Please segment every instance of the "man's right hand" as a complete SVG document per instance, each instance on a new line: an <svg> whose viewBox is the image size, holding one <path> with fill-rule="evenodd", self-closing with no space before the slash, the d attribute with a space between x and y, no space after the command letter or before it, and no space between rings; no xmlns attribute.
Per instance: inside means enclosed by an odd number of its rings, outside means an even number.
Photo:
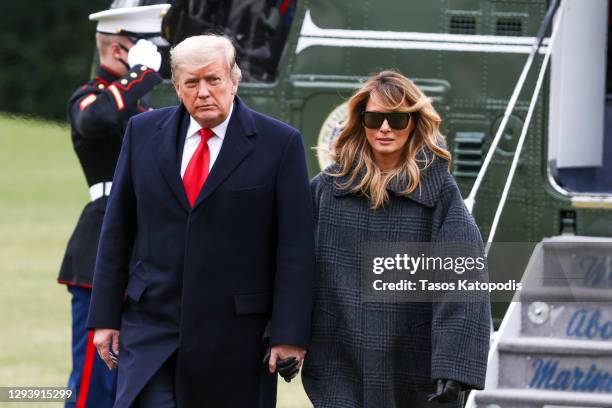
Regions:
<svg viewBox="0 0 612 408"><path fill-rule="evenodd" d="M101 358L106 364L110 370L117 367L118 362L117 359L119 352L119 330L99 328L100 329L95 329L93 342ZM112 353L110 352L112 347Z"/></svg>

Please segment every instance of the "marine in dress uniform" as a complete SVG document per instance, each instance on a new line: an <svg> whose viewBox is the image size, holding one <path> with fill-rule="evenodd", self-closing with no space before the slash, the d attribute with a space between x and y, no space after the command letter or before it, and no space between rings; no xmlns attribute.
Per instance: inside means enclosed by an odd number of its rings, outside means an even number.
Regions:
<svg viewBox="0 0 612 408"><path fill-rule="evenodd" d="M143 97L163 79L157 72L162 59L153 43L142 39L160 35L161 19L169 5L151 6L113 9L90 15L90 19L98 22L96 37L100 62L95 72L95 77L79 88L71 97L68 104L68 116L70 121L73 146L82 167L89 189L91 200L84 208L67 246L58 279L59 283L65 284L72 296L72 371L69 378L68 386L76 397L73 402L67 402L66 407L113 407L117 380L117 370L110 371L98 355L92 342L93 332L88 333L86 323L90 300L95 260L102 222L125 129L128 121L132 116L151 109Z"/></svg>

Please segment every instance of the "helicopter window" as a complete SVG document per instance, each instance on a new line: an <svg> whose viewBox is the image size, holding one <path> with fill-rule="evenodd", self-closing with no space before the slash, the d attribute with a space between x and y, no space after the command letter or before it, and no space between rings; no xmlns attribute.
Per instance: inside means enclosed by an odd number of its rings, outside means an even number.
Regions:
<svg viewBox="0 0 612 408"><path fill-rule="evenodd" d="M496 35L507 36L519 36L523 35L522 23L520 19L516 18L499 18L496 23Z"/></svg>
<svg viewBox="0 0 612 408"><path fill-rule="evenodd" d="M450 33L455 34L476 34L476 21L475 17L471 16L464 16L458 15L456 16L452 16L450 20Z"/></svg>
<svg viewBox="0 0 612 408"><path fill-rule="evenodd" d="M232 39L237 51L237 61L243 73L243 82L272 82L276 79L279 62L286 44L290 28L296 10L296 0L242 0L238 1L210 0L175 0L163 21L162 30L166 39L173 45L190 36L206 33L223 33Z"/></svg>
<svg viewBox="0 0 612 408"><path fill-rule="evenodd" d="M608 14L605 9L609 2L580 3L589 7L566 8L559 39L552 52L549 140L549 160L552 173L557 183L567 191L579 193L612 193L612 102L610 70L610 49L606 50L610 37L610 29L607 20ZM591 21L587 28L582 21Z"/></svg>

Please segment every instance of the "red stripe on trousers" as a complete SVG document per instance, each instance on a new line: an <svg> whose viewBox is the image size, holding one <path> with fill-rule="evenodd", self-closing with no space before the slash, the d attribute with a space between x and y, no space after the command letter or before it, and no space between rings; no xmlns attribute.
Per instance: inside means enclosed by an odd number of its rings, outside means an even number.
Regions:
<svg viewBox="0 0 612 408"><path fill-rule="evenodd" d="M85 359L82 374L82 378L80 386L78 400L75 408L85 408L86 406L87 398L93 366L96 349L93 342L94 331L89 331L88 336L87 342Z"/></svg>
<svg viewBox="0 0 612 408"><path fill-rule="evenodd" d="M283 0L283 1L279 8L282 15L284 15L286 12L290 2L290 0Z"/></svg>

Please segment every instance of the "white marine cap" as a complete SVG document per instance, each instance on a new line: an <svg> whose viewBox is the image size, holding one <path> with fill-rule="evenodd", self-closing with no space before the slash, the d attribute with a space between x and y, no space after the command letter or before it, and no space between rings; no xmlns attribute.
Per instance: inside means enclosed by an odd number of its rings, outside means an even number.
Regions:
<svg viewBox="0 0 612 408"><path fill-rule="evenodd" d="M89 20L98 22L96 30L100 33L122 35L139 38L147 38L161 35L161 26L162 20L171 4L159 4L146 6L132 7L114 8L89 15Z"/></svg>

